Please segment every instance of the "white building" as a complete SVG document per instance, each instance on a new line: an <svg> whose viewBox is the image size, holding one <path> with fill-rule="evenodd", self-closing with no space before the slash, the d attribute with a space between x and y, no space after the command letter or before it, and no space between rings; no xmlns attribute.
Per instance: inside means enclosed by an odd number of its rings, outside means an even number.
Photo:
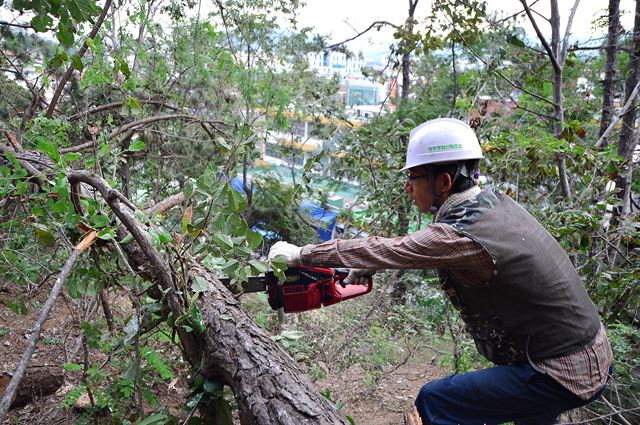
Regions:
<svg viewBox="0 0 640 425"><path fill-rule="evenodd" d="M311 52L306 55L311 68L317 71L319 75L330 76L337 74L342 77L349 76L361 76L361 70L365 65L365 60L362 54L349 57L345 53L337 51L326 51L322 52Z"/></svg>

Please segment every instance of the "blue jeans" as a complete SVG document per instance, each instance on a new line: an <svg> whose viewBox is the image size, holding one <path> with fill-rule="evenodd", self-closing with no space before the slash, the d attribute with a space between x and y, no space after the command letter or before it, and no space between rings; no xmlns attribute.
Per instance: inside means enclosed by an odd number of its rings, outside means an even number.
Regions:
<svg viewBox="0 0 640 425"><path fill-rule="evenodd" d="M536 371L526 361L515 364L490 368L462 374L456 374L433 381L423 386L415 402L418 411L424 425L432 424L437 425L491 425L512 421L519 425L547 425L556 423L558 414L585 405L599 397L605 387L589 400L582 400L571 393L547 375Z"/></svg>

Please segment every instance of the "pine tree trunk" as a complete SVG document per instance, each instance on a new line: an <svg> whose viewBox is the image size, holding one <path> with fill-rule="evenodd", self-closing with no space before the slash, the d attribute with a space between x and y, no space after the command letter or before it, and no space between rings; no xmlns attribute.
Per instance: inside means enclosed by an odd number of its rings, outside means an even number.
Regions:
<svg viewBox="0 0 640 425"><path fill-rule="evenodd" d="M210 290L203 294L200 305L206 325L204 337L204 356L201 372L205 378L222 380L233 390L239 409L241 424L280 425L327 424L347 424L346 420L331 403L317 392L307 377L285 350L273 341L242 309L240 304L224 286L203 267L195 267L190 271L210 281Z"/></svg>

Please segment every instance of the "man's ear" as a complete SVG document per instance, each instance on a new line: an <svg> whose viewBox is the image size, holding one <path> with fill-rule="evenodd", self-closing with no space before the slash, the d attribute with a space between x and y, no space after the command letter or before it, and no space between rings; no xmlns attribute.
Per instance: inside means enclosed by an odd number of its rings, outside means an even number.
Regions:
<svg viewBox="0 0 640 425"><path fill-rule="evenodd" d="M441 186L437 188L441 190L439 190L439 193L443 194L447 193L448 194L453 188L453 182L451 177L450 174L445 172L438 175L436 179L436 184Z"/></svg>

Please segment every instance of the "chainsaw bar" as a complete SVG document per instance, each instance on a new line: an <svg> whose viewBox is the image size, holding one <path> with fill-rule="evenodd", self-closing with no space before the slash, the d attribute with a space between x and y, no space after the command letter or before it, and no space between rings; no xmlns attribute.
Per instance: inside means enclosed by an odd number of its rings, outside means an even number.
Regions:
<svg viewBox="0 0 640 425"><path fill-rule="evenodd" d="M259 292L267 292L267 280L270 279L266 276L250 276L245 282L241 282L241 286L244 292L248 293ZM219 278L220 282L228 287L231 283L231 278Z"/></svg>

